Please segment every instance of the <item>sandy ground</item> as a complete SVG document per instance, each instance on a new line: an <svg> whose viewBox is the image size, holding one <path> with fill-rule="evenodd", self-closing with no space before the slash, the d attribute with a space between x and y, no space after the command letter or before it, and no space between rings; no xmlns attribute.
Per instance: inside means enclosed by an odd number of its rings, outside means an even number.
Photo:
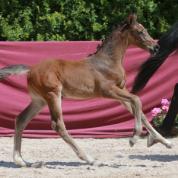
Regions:
<svg viewBox="0 0 178 178"><path fill-rule="evenodd" d="M178 178L178 138L174 138L170 139L175 146L171 149L166 149L162 144L157 144L150 148L146 148L146 139L140 139L136 145L132 148L129 147L128 138L118 139L75 139L76 141L88 154L104 163L103 166L91 166L79 160L69 146L60 139L23 139L22 152L24 159L30 162L44 161L45 165L40 168L20 168L15 165L12 160L13 138L0 138L0 178L136 178L142 177L147 178L154 178L152 177L161 178Z"/></svg>

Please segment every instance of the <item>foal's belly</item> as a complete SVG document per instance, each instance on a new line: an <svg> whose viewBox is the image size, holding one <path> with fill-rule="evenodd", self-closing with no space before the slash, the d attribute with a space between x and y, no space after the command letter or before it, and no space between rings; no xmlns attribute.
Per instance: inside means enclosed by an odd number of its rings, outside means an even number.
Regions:
<svg viewBox="0 0 178 178"><path fill-rule="evenodd" d="M71 99L78 100L82 100L95 98L96 97L89 95L91 96L87 95L89 96L83 95L78 95L66 94L68 95L65 94L61 96L63 97L61 98Z"/></svg>
<svg viewBox="0 0 178 178"><path fill-rule="evenodd" d="M97 93L95 90L95 87L94 86L84 85L82 86L81 84L80 86L76 87L78 86L74 87L70 86L71 87L63 87L62 92L62 97L66 98L75 99L87 99L97 97L98 94Z"/></svg>

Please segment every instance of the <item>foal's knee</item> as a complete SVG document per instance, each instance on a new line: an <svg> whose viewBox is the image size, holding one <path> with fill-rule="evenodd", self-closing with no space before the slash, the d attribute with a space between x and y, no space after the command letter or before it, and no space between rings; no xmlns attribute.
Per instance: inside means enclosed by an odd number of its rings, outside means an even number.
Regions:
<svg viewBox="0 0 178 178"><path fill-rule="evenodd" d="M51 122L51 127L54 131L58 131L57 125L58 124L54 121Z"/></svg>
<svg viewBox="0 0 178 178"><path fill-rule="evenodd" d="M58 123L54 121L52 121L51 124L51 128L55 131L61 133L59 134L63 136L64 135L65 136L67 132L66 133L66 129L60 127Z"/></svg>
<svg viewBox="0 0 178 178"><path fill-rule="evenodd" d="M135 95L133 95L131 101L134 106L136 106L137 109L141 108L140 109L142 108L142 104L139 97Z"/></svg>

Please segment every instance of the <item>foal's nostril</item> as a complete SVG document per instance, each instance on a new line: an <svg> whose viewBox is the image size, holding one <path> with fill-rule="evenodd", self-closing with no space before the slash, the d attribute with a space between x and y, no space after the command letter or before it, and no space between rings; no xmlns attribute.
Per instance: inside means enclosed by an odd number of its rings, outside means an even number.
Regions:
<svg viewBox="0 0 178 178"><path fill-rule="evenodd" d="M160 48L158 44L156 45L155 45L151 47L150 46L150 50L149 48L151 54L154 55L156 55L158 53L159 49Z"/></svg>
<svg viewBox="0 0 178 178"><path fill-rule="evenodd" d="M158 53L159 47L160 49L159 45L155 45L154 49L156 53L157 51Z"/></svg>
<svg viewBox="0 0 178 178"><path fill-rule="evenodd" d="M157 53L159 50L159 45L155 45L152 49L152 51L153 55L157 54Z"/></svg>

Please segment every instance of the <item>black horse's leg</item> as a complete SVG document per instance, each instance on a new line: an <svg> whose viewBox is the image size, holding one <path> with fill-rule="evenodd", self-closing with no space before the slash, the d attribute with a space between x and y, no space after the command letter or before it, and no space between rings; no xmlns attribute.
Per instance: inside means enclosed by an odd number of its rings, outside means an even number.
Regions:
<svg viewBox="0 0 178 178"><path fill-rule="evenodd" d="M161 129L166 135L166 133L169 134L171 133L171 129L173 128L175 121L176 116L178 113L178 82L175 86L173 95L171 101L169 109L165 118L161 127Z"/></svg>

